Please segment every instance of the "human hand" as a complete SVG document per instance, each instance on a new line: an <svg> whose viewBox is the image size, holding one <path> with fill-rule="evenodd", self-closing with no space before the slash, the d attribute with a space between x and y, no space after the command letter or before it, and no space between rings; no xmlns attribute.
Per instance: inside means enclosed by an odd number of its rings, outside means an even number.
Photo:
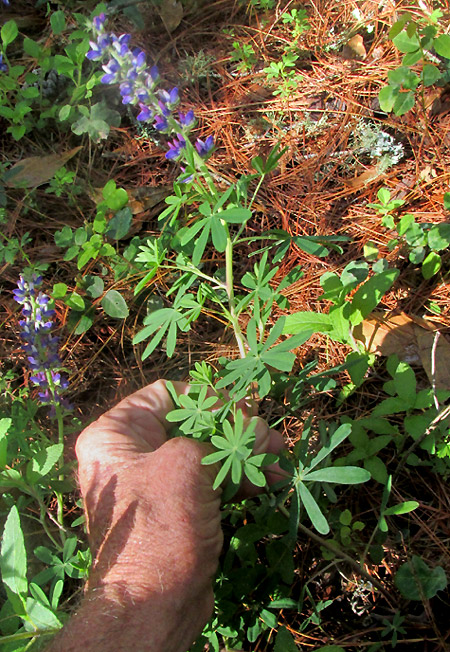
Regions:
<svg viewBox="0 0 450 652"><path fill-rule="evenodd" d="M210 451L208 445L183 438L168 439L166 416L173 406L164 381L157 381L128 397L85 429L78 438L76 451L79 462L79 479L86 510L88 531L94 562L87 587L88 612L82 617L93 620L96 630L100 629L95 614L103 600L101 612L111 614L108 636L115 625L114 650L184 651L198 635L210 616L213 608L212 578L216 570L222 543L220 523L220 490L213 492L212 485L217 467L201 465L201 459ZM255 453L276 452L282 447L282 438L248 408L246 417L256 419ZM72 649L65 640L64 650L107 650L100 637L92 647L79 644L79 630ZM136 646L130 640L135 620L141 643ZM183 383L174 383L177 393L186 393L189 387ZM123 649L120 644L125 617L127 635ZM257 489L247 485L249 493Z"/></svg>

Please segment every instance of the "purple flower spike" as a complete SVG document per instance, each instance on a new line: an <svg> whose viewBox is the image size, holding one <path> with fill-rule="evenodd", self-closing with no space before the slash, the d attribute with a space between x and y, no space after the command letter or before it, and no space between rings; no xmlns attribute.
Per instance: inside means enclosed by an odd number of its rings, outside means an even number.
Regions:
<svg viewBox="0 0 450 652"><path fill-rule="evenodd" d="M25 319L20 320L19 323L23 330L20 335L24 341L23 348L27 354L29 366L33 372L30 380L42 390L38 394L43 404L49 404L54 409L56 405L62 405L63 400L59 394L68 386L68 381L60 375L61 361L59 355L59 339L50 332L54 325L51 320L56 312L48 307L51 297L38 290L42 282L42 277L33 274L29 280L21 275L16 288L13 292L15 301L22 305L22 315Z"/></svg>
<svg viewBox="0 0 450 652"><path fill-rule="evenodd" d="M203 158L209 155L214 145L214 140L213 136L208 136L205 141L200 140L202 139L197 139L195 146L200 156Z"/></svg>
<svg viewBox="0 0 450 652"><path fill-rule="evenodd" d="M105 14L101 14L92 21L94 37L87 55L88 60L102 60L104 72L101 82L105 84L118 84L123 104L138 106L140 110L137 116L139 122L153 121L155 129L172 137L165 155L168 160L188 157L184 150L189 146L184 139L196 121L193 110L178 113L178 118L172 113L180 101L179 89L175 87L168 90L156 89L160 78L157 66L147 66L145 52L140 47L131 47L131 36L127 34L118 35L104 31ZM214 145L214 141L211 135L204 141L198 139L195 145L200 155L205 158L210 154Z"/></svg>
<svg viewBox="0 0 450 652"><path fill-rule="evenodd" d="M0 52L0 72L6 72L8 71L8 67L7 64L3 63L3 56Z"/></svg>

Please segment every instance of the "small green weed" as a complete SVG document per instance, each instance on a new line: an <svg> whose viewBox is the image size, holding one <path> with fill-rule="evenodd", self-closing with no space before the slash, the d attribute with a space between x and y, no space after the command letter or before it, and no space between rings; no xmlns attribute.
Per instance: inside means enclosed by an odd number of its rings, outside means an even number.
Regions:
<svg viewBox="0 0 450 652"><path fill-rule="evenodd" d="M368 204L369 207L375 209L382 217L382 226L397 232L399 238L393 238L388 244L389 249L393 249L400 244L407 250L409 261L414 265L420 265L423 278L428 280L438 273L442 265L442 255L450 246L450 225L447 221L437 224L417 223L413 214L405 214L400 218L396 216L397 211L404 205L405 200L391 200L390 191L386 188L381 188L377 194L379 202ZM444 208L450 211L450 193L446 193L444 197Z"/></svg>
<svg viewBox="0 0 450 652"><path fill-rule="evenodd" d="M231 60L237 63L237 70L244 73L250 71L257 61L256 53L253 46L249 43L242 43L238 41L232 42L233 51L231 55Z"/></svg>
<svg viewBox="0 0 450 652"><path fill-rule="evenodd" d="M417 91L420 94L424 111L425 103L424 89L437 83L445 84L450 77L450 35L445 32L439 22L443 15L440 9L436 9L430 14L423 18L415 18L408 12L404 13L396 23L390 28L389 37L395 46L403 55L401 66L392 70L388 74L388 85L381 89L378 96L381 109L388 113L392 111L398 116L402 116L413 108L415 104ZM415 72L415 68L419 62L422 68L419 72Z"/></svg>

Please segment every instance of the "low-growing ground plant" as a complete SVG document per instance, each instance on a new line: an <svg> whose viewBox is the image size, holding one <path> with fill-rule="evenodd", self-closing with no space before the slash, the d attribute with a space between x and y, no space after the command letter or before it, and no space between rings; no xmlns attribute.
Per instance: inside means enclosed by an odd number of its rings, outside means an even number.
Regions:
<svg viewBox="0 0 450 652"><path fill-rule="evenodd" d="M75 468L65 444L86 424L74 416L69 379L75 339L96 351L118 329L130 355L135 354L143 381L150 364L166 369L174 408L167 416L172 436L188 436L212 445L202 464L219 464L213 487L223 486L224 549L214 583L215 613L190 652L248 649L294 652L303 632L316 650L339 652L360 644L373 652L389 641L394 649L418 621L408 613L408 600L428 606L448 588L445 564L412 547L412 521L428 499L414 493L414 481L422 472L448 480L450 459L448 420L450 391L426 382L400 352L380 362L357 335L375 309L387 304L402 275L398 259L387 255L400 244L426 280L447 272L448 223L422 224L411 214L399 215L405 203L382 187L369 207L378 213L383 227L398 231L383 253L380 246L365 242L364 259L355 254L353 235L337 229L327 232L267 224L262 207L265 189L284 164L290 147L277 142L251 158L248 171L231 172L212 158L218 144L211 134L197 136L197 116L177 87L164 81L161 66L151 65L135 34L115 34L112 26L129 6L115 1L98 5L90 16L49 9L49 31L63 49L21 36L15 20L6 21L1 30L0 112L12 140L24 142L48 127L95 148L117 136L120 115L94 86L117 95L127 110L128 129L142 146L161 148L172 183L148 228L135 229L134 195L110 168L110 178L95 185L61 164L43 192L8 185L8 163L2 163L0 193L0 262L7 270L22 270L12 295L17 305L10 336L18 363L7 362L0 383L0 470L1 576L0 643L5 652L39 649L65 624L92 563L85 536L81 503L75 499ZM52 218L48 258L31 222L19 233L9 228L10 206L39 215L42 198L80 208L77 222ZM443 51L447 42L434 26L436 11L426 24L407 16L397 27L396 45L414 42L422 60L409 58L402 67L423 63L421 82L426 86L429 39ZM255 424L244 419L243 402L261 405L272 428L296 428L289 446L277 455L254 452ZM182 375L190 381L189 393L178 396L171 381L180 378L179 357L191 335L215 323L214 338L225 344L219 356L208 357L195 351ZM296 50L289 48L263 71L282 101L299 90ZM369 618L383 602L376 625L357 642L338 626L336 638L325 633L324 623L344 611L347 600L350 614ZM394 139L362 120L354 155L393 156ZM296 42L310 26L305 9L288 5L280 23ZM339 350L339 364L323 364L318 355L303 358L300 351L316 337ZM312 260L315 267L315 309L299 310L295 300ZM231 58L245 72L257 63L253 45L235 41ZM235 497L244 479L262 490L258 497L240 501ZM392 84L393 110L400 116L409 100L395 104L405 89ZM276 462L282 470L278 482L268 487L264 471ZM251 8L269 13L276 3L254 0ZM82 195L90 193L92 210L81 210ZM139 7L125 15L143 21ZM23 56L34 72L15 62ZM313 563L302 568L314 546ZM320 588L325 575L336 578ZM302 262L291 265L294 250ZM409 479L399 488L403 472ZM45 96L51 85L54 99ZM443 207L450 208L448 192Z"/></svg>
<svg viewBox="0 0 450 652"><path fill-rule="evenodd" d="M405 203L405 199L391 200L390 191L386 188L381 188L377 194L379 203L368 204L369 207L375 209L382 218L381 222L383 226L397 232L398 238L391 239L388 244L388 248L392 249L401 244L406 251L410 262L414 265L421 265L421 271L423 278L428 280L437 274L442 266L442 255L446 253L450 246L450 223L442 222L438 224L422 223L416 222L414 214L407 213L401 217L397 216L398 211ZM444 193L444 208L450 211L450 193ZM377 255L378 251L373 247L368 256Z"/></svg>
<svg viewBox="0 0 450 652"><path fill-rule="evenodd" d="M437 8L424 18L417 18L407 11L393 24L389 32L389 37L402 56L402 65L388 72L388 85L383 87L379 93L380 108L388 113L392 111L398 116L402 116L414 107L416 100L416 94L420 94L422 106L425 112L425 89L436 84L444 85L448 82L450 73L450 35L446 33L441 9ZM416 72L417 64L420 64L420 69Z"/></svg>

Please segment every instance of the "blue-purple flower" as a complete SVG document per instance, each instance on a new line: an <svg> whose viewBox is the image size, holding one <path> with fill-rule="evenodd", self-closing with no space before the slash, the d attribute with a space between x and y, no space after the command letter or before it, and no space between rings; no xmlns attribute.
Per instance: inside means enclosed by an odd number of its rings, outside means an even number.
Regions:
<svg viewBox="0 0 450 652"><path fill-rule="evenodd" d="M51 405L51 413L55 412L55 406L59 405L67 410L72 409L70 405L61 395L68 385L67 378L61 374L61 361L59 355L59 338L52 334L54 310L49 307L50 297L39 290L42 280L41 276L33 274L29 281L21 274L16 288L13 292L15 301L22 305L22 314L24 318L18 322L22 328L21 336L24 341L23 348L26 352L32 373L30 380L41 389L38 393L41 403Z"/></svg>
<svg viewBox="0 0 450 652"><path fill-rule="evenodd" d="M3 62L3 56L0 52L0 72L6 72L8 71L8 67L6 63Z"/></svg>
<svg viewBox="0 0 450 652"><path fill-rule="evenodd" d="M178 87L168 90L156 89L159 79L159 72L156 66L147 66L145 51L139 48L130 49L131 35L125 34L117 36L113 33L105 33L106 15L103 13L93 19L93 29L95 40L90 42L90 49L86 55L89 60L107 61L102 65L105 74L101 77L101 82L107 84L118 84L123 104L138 106L140 110L136 119L141 122L153 121L153 125L158 131L171 135L173 139L166 154L166 158L174 160L179 158L186 146L186 140L196 121L192 109L185 113L179 112L177 119L173 112L180 100ZM214 143L213 136L209 136L205 141L199 139L196 144L197 154L205 158L211 153Z"/></svg>
<svg viewBox="0 0 450 652"><path fill-rule="evenodd" d="M205 157L210 153L214 145L214 140L212 136L208 136L205 141L198 138L195 144L195 146L200 156Z"/></svg>
<svg viewBox="0 0 450 652"><path fill-rule="evenodd" d="M169 150L166 152L165 157L170 160L177 159L186 145L186 142L182 134L177 134L177 135L172 142L169 142Z"/></svg>
<svg viewBox="0 0 450 652"><path fill-rule="evenodd" d="M10 2L10 0L2 0L5 5L9 6Z"/></svg>

